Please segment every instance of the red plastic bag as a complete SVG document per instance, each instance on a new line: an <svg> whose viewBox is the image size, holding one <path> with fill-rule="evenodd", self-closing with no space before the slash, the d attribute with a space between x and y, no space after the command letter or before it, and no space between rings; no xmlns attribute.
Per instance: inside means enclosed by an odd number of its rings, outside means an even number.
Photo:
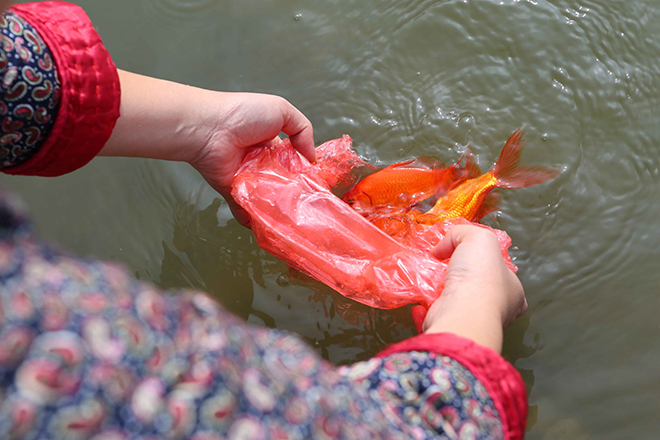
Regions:
<svg viewBox="0 0 660 440"><path fill-rule="evenodd" d="M437 299L443 288L448 261L440 261L431 255L430 251L453 225L470 223L462 218L420 228L403 243L399 243L373 225L334 194L333 189L347 189L355 183L361 170L376 168L361 160L352 150L350 137L345 135L340 139L330 141L316 148L317 164L311 164L295 150L287 139L277 146L256 149L248 155L235 177L232 192L233 197L251 215L251 225L259 246L298 270L327 285L347 297L373 307L387 309L418 303L427 308ZM504 231L493 230L497 235L506 263L515 271L507 252L511 240Z"/></svg>

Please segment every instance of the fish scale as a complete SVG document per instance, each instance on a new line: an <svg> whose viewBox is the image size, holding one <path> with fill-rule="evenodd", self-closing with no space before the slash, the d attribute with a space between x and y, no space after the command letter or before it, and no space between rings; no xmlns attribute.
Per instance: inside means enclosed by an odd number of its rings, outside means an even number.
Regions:
<svg viewBox="0 0 660 440"><path fill-rule="evenodd" d="M482 204L488 193L498 186L498 179L490 172L476 178L468 181L448 193L446 197L439 199L435 206L427 212L428 218L428 223L434 223L451 218L459 217L463 217L471 221L475 220ZM426 219L426 216L420 218Z"/></svg>

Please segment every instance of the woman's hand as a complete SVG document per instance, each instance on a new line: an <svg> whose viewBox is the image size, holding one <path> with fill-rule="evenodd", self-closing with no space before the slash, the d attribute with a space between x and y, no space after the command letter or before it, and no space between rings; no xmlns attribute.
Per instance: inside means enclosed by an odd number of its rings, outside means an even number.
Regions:
<svg viewBox="0 0 660 440"><path fill-rule="evenodd" d="M227 200L237 220L247 226L250 217L232 200L230 193L234 175L251 147L267 146L280 141L278 136L281 131L289 136L294 147L311 161L315 161L315 151L311 124L302 113L284 99L273 95L242 93L225 93L206 90L126 72L119 70L122 91L120 116L109 140L99 155L153 158L188 162Z"/></svg>
<svg viewBox="0 0 660 440"><path fill-rule="evenodd" d="M502 345L503 330L526 311L527 305L522 286L515 274L505 266L496 236L486 229L476 226L459 225L453 228L433 250L433 254L440 259L450 258L444 289L439 299L429 309L424 322L424 333L450 332L467 338L500 352Z"/></svg>
<svg viewBox="0 0 660 440"><path fill-rule="evenodd" d="M303 114L283 98L272 95L245 93L224 93L222 99L221 115L217 115L216 124L208 141L201 150L199 155L190 162L215 190L224 196L237 220L246 226L250 221L247 213L234 202L230 194L234 176L251 147L264 147L280 142L279 133L283 132L288 135L294 147L310 161L315 162L315 150L311 124Z"/></svg>

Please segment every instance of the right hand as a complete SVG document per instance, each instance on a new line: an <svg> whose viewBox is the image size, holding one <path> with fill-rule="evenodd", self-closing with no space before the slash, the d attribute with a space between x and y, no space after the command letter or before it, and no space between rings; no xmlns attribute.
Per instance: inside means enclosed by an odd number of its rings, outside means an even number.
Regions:
<svg viewBox="0 0 660 440"><path fill-rule="evenodd" d="M500 351L502 340L502 331L526 311L527 305L522 286L515 274L506 266L495 234L481 226L459 225L451 229L433 251L433 255L442 260L450 258L444 289L441 295L430 308L424 322L425 333L452 332Z"/></svg>

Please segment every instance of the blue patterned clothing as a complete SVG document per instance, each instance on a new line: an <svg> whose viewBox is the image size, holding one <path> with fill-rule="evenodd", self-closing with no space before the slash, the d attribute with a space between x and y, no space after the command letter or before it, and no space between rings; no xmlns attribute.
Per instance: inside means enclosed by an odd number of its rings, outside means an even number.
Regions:
<svg viewBox="0 0 660 440"><path fill-rule="evenodd" d="M8 12L0 17L0 35L1 41L0 60L0 121L0 168L6 168L23 163L37 151L53 126L59 105L60 93L60 84L52 54L35 29L21 17L12 12Z"/></svg>

